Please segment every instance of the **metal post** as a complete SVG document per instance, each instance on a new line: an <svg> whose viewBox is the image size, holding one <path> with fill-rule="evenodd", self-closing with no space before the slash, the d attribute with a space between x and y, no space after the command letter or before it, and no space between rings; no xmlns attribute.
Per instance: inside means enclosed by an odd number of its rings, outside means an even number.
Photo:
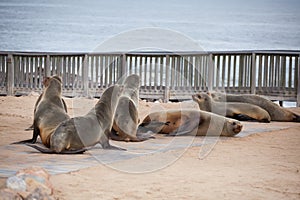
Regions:
<svg viewBox="0 0 300 200"><path fill-rule="evenodd" d="M7 58L7 95L9 96L13 96L14 94L14 62L13 55L11 54L9 54Z"/></svg>

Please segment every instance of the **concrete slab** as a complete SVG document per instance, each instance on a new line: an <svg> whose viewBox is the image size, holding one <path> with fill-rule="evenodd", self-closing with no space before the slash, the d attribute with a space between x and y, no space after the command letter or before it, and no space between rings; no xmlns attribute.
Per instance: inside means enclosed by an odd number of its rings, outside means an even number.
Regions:
<svg viewBox="0 0 300 200"><path fill-rule="evenodd" d="M134 166L130 167L126 166L120 168L121 165L118 163L139 157L143 157L143 163L139 163L144 171L149 171L160 166L153 166L156 164L167 165L180 157L184 153L186 149L192 146L206 146L210 148L219 140L234 140L242 137L246 137L253 134L285 129L291 127L296 124L294 123L272 122L268 124L264 123L247 122L243 122L244 126L243 130L235 137L229 138L223 137L217 138L184 136L172 137L167 137L158 135L156 139L152 139L147 141L136 143L130 143L111 141L111 144L128 149L127 151L111 150L103 150L100 145L97 145L92 149L80 155L67 155L43 154L30 147L23 145L10 145L0 146L0 177L8 177L12 175L17 171L24 168L32 166L37 166L42 167L47 170L51 174L67 173L89 167L95 166L101 164L113 167L118 166L120 170L128 170L126 171L134 170L138 173ZM151 159L154 157L157 158L154 164Z"/></svg>

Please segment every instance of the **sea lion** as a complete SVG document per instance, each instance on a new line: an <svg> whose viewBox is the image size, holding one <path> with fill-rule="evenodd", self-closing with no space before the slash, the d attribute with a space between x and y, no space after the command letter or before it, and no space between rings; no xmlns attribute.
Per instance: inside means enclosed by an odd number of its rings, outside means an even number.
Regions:
<svg viewBox="0 0 300 200"><path fill-rule="evenodd" d="M204 111L212 112L216 114L223 115L227 117L236 119L241 120L254 120L260 122L264 122L269 123L271 119L271 118L268 112L260 107L252 104L236 102L230 103L232 102L218 102L214 101L210 95L206 93L202 92L197 94L192 95L192 99L197 103L198 103L200 109Z"/></svg>
<svg viewBox="0 0 300 200"><path fill-rule="evenodd" d="M44 77L43 80L43 84L45 88L49 85L49 82L51 77ZM38 98L34 106L34 113L35 113L37 105L38 105L42 97L43 93L38 97ZM64 106L65 111L67 112L67 106L63 98L62 97L62 102ZM34 128L33 123L31 126L25 129L25 131L28 131L33 130L33 126ZM34 143L33 141L35 140L31 139L29 140L24 140L24 142ZM53 78L55 78L59 80L60 81L62 80L57 76L53 76Z"/></svg>
<svg viewBox="0 0 300 200"><path fill-rule="evenodd" d="M62 122L57 127L53 133L49 138L47 145L46 146L50 149L46 149L32 144L26 144L44 153L81 153L85 151L86 147L90 147L96 145L94 144L100 143L104 149L122 149L109 144L109 134L111 130L113 123L113 118L116 106L118 102L120 94L121 94L122 88L117 85L115 85L106 89L96 104L86 115L82 116L75 117Z"/></svg>
<svg viewBox="0 0 300 200"><path fill-rule="evenodd" d="M45 89L43 93L36 104L34 114L34 119L33 126L34 126L32 139L22 141L13 143L13 144L17 144L34 143L36 142L38 136L40 136L43 144L47 146L49 143L49 138L55 129L58 124L67 119L70 119L66 112L66 107L61 97L62 93L62 82L60 76L52 76L47 80L47 84Z"/></svg>
<svg viewBox="0 0 300 200"><path fill-rule="evenodd" d="M123 91L119 99L119 100L114 117L114 121L111 133L110 134L110 138L113 140L131 142L138 142L146 140L152 137L146 137L140 134L136 136L139 120L138 112L139 88L139 84L140 80L138 75L132 74L125 79L123 87Z"/></svg>
<svg viewBox="0 0 300 200"><path fill-rule="evenodd" d="M259 106L267 111L271 117L272 122L273 121L294 122L300 122L300 116L290 111L267 99L258 95L250 94L237 95L220 93L218 92L215 92L211 93L212 96L215 101L238 102L243 102L248 103Z"/></svg>
<svg viewBox="0 0 300 200"><path fill-rule="evenodd" d="M238 120L231 119L205 111L184 109L185 110L171 110L159 111L148 114L143 120L138 129L145 131L150 131L156 133L167 134L171 136L180 135L213 136L233 136L239 133L242 129L242 125Z"/></svg>

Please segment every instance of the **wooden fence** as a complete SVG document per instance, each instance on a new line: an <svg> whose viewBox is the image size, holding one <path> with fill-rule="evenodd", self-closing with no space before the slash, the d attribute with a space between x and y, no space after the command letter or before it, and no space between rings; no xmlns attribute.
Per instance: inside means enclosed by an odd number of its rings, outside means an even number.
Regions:
<svg viewBox="0 0 300 200"><path fill-rule="evenodd" d="M56 74L62 76L63 82L63 96L88 96L99 97L105 88L115 83L123 77L130 74L138 74L141 80L140 97L150 99L176 100L191 99L191 94L201 91L216 90L234 94L257 94L266 96L272 100L289 101L296 101L300 107L300 100L299 63L300 51L238 51L224 52L219 51L215 52L154 52L104 53L60 53L38 52L0 52L0 95L25 95L32 91L41 92L43 88L42 83L42 77Z"/></svg>

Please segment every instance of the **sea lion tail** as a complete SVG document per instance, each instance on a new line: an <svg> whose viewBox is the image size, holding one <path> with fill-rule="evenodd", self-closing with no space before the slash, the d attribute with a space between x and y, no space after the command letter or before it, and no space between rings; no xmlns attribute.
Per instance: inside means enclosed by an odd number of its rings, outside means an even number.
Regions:
<svg viewBox="0 0 300 200"><path fill-rule="evenodd" d="M26 144L26 145L31 147L41 152L41 153L52 154L80 154L84 153L87 149L70 150L64 150L58 153L50 149L41 147L34 144Z"/></svg>

